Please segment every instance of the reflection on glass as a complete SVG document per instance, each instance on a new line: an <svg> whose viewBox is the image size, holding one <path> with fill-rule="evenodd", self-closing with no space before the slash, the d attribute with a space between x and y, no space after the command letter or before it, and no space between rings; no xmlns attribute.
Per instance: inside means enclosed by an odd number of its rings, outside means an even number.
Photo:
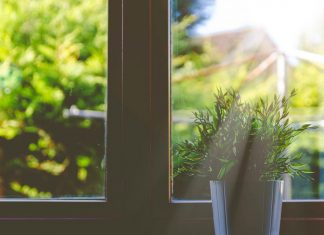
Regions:
<svg viewBox="0 0 324 235"><path fill-rule="evenodd" d="M105 194L104 184L105 166L104 158L105 154L105 118L106 106L105 101L107 81L107 0L89 0L84 1L74 0L59 1L53 0L32 0L28 1L0 0L0 167L0 198L34 198L38 199L55 198L86 198L90 197L103 198Z"/></svg>
<svg viewBox="0 0 324 235"><path fill-rule="evenodd" d="M324 81L324 32L322 26L324 22L323 13L324 3L316 0L303 0L299 1L287 0L248 0L244 1L234 0L172 0L172 7L172 87L171 91L172 113L172 144L173 150L178 142L187 139L194 138L195 131L192 126L193 118L192 112L198 109L204 109L213 102L213 95L218 88L233 88L240 92L242 101L254 101L260 97L271 97L275 94L282 96L287 95L293 88L297 89L297 95L291 99L291 119L297 126L307 122L318 128L308 131L298 138L288 151L302 152L305 156L304 160L312 174L312 180L285 177L285 199L311 199L324 198L324 176L321 169L324 148L323 146L324 98L322 93ZM173 194L174 198L191 199L209 199L209 187L208 182L181 173L181 160L173 155Z"/></svg>

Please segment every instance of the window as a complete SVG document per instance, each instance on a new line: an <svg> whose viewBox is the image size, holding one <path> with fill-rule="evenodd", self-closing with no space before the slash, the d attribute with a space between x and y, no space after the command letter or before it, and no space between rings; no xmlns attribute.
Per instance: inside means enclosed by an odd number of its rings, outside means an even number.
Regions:
<svg viewBox="0 0 324 235"><path fill-rule="evenodd" d="M108 117L106 121L108 125L107 139L110 145L106 144L108 156L106 160L105 185L108 197L104 199L98 198L85 199L76 198L65 200L60 199L44 200L7 199L0 201L0 220L2 225L2 230L12 234L24 232L44 230L57 234L64 234L68 231L72 233L90 233L94 231L103 231L113 234L125 234L140 227L144 223L143 216L147 218L149 206L147 206L148 184L148 169L147 162L149 141L148 128L149 93L147 84L148 78L148 19L149 14L147 2L141 1L131 1L109 0L109 61L109 68ZM141 214L137 218L133 218L137 213L140 208ZM107 24L106 20L102 23L102 27ZM124 226L132 224L135 226Z"/></svg>
<svg viewBox="0 0 324 235"><path fill-rule="evenodd" d="M315 29L312 34L312 28L307 26L315 23L305 19L302 24L296 24L292 16L303 16L315 19L317 12L309 2L295 4L289 1L283 2L269 2L270 7L264 3L244 1L202 1L199 6L199 1L180 1L171 1L171 6L178 8L172 15L174 21L182 17L182 21L178 21L170 27L175 34L171 36L173 53L173 59L171 81L171 118L173 122L171 134L171 149L173 143L190 135L190 114L192 110L203 107L207 102L207 96L218 86L227 87L243 85L242 91L247 98L252 98L253 95L270 96L275 93L283 94L292 88L304 88L299 92L304 93L292 99L292 111L296 116L292 117L296 124L314 121L315 116L320 114L320 104L316 104L311 115L307 116L295 106L296 100L305 98L305 92L311 92L311 86L299 85L301 81L292 80L294 76L302 76L300 69L306 67L313 72L312 86L315 91L309 96L320 101L316 96L322 74L321 68L322 64L320 47L316 47L324 41ZM320 224L315 222L314 218L322 218L323 212L319 209L323 202L314 200L294 201L288 200L283 205L282 230L284 234L304 234L317 231ZM315 190L320 190L320 184L315 180L307 183L293 179L286 193L288 199L308 199L321 198ZM206 201L183 201L173 201L173 205L180 210L192 210L199 214L199 223L203 224L210 214ZM259 26L255 29L247 27L253 20L266 24L277 34L277 40L281 40L280 53L275 56L271 47L277 44L268 40L268 35L263 32ZM190 182L191 186L196 184L193 191L175 187L172 196L177 198L188 199L208 199L208 195L195 191L201 186L201 182ZM302 141L320 138L317 132L313 130L300 138L294 147L294 151L304 148ZM205 19L181 15L180 10L187 13L191 11L204 15ZM317 159L318 146L313 146L316 150L309 150L308 159ZM262 22L265 16L262 12L263 6L267 6L267 13L272 16ZM249 59L247 53L254 53L252 63L248 63ZM188 52L183 53L180 49L187 49L183 46L193 46ZM292 53L291 47L296 45L303 45ZM309 53L300 50L311 47L313 51ZM316 163L311 161L307 163L311 169ZM300 42L296 40L301 33L304 33ZM251 75L246 83L243 78L247 75ZM208 17L214 11L218 13L217 18L215 15ZM282 31L286 33L278 32L282 26L287 26ZM284 47L288 50L287 54L281 52ZM251 93L247 90L260 86ZM173 166L177 167L178 162L173 160ZM184 8L186 4L191 4L191 8ZM323 5L317 5L316 9L322 9ZM245 26L242 30L238 29L241 24ZM230 31L226 32L224 26L229 27ZM255 76L261 78L255 80L250 77ZM181 221L186 221L186 215L180 215L184 217ZM202 36L207 33L216 35ZM228 56L224 61L222 55ZM185 37L189 37L189 41L185 41ZM315 225L311 228L307 227L311 224ZM255 94L262 89L261 94ZM262 55L271 52L268 56ZM256 54L261 53L260 58ZM232 81L236 77L238 81ZM194 28L193 24L199 25ZM309 102L306 106L311 107ZM290 15L289 19L284 18Z"/></svg>
<svg viewBox="0 0 324 235"><path fill-rule="evenodd" d="M313 128L298 138L288 151L295 155L301 153L309 171L315 172L311 176L313 180L284 176L285 183L284 198L289 199L321 199L320 162L322 130L321 124L322 108L322 99L320 93L323 76L322 68L324 59L321 47L323 40L320 27L322 23L320 10L324 6L318 2L311 4L307 1L302 1L296 4L290 1L256 1L250 0L242 1L188 1L174 0L172 4L172 20L171 24L172 50L171 102L172 106L172 148L176 153L177 145L185 139L193 140L196 131L193 127L193 112L199 109L210 108L214 100L213 95L220 88L224 90L231 88L239 91L241 101L254 102L260 98L272 98L274 94L287 97L291 90L296 89L297 95L290 100L290 118L296 127L306 123L312 124ZM174 181L173 194L175 198L187 198L206 199L210 197L208 181L202 178L198 180L185 171L182 157L173 154L173 169ZM291 7L295 7L291 13L286 13Z"/></svg>
<svg viewBox="0 0 324 235"><path fill-rule="evenodd" d="M75 220L90 220L107 218L112 214L113 196L108 201L107 158L106 114L108 27L108 0L90 1L41 1L0 1L2 12L0 25L1 49L1 128L1 198L0 203L1 211L0 220L65 220L69 218ZM112 28L121 28L119 4L110 3L116 11L112 15L114 23L110 23ZM115 47L108 53L121 55L119 44L114 42ZM120 41L120 35L117 29L110 41ZM121 118L115 118L118 113L110 115L117 128ZM110 177L109 191L116 191L113 182L114 177ZM120 62L115 60L114 70L119 72ZM111 127L108 135L114 135L114 128ZM111 165L115 165L111 157Z"/></svg>
<svg viewBox="0 0 324 235"><path fill-rule="evenodd" d="M14 234L16 230L30 228L37 229L50 229L54 232L77 231L84 233L96 231L106 231L112 234L129 234L130 232L140 234L191 234L213 234L211 215L211 204L204 202L199 203L183 202L171 202L171 197L170 138L170 104L169 100L170 88L170 34L169 1L127 0L109 0L109 52L108 133L107 184L108 198L107 202L97 201L68 201L36 202L28 201L0 202L0 215L2 222L8 220L23 220L23 227L13 226L20 223L16 221L5 226L7 230ZM319 202L288 202L284 204L282 230L283 234L317 234L321 230L323 214L323 204ZM50 223L51 219L62 223ZM25 223L26 220L37 220Z"/></svg>

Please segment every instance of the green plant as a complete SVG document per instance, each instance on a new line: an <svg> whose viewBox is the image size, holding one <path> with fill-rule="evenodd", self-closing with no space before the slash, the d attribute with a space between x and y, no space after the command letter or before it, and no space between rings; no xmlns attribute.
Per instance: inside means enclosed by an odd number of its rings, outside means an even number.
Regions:
<svg viewBox="0 0 324 235"><path fill-rule="evenodd" d="M292 91L289 97L280 98L276 96L271 100L267 99L261 99L257 102L253 104L242 102L238 93L233 90L229 90L224 93L220 88L215 95L215 102L212 108L208 108L194 113L195 118L194 125L197 130L197 134L193 140L186 140L176 146L174 155L181 163L175 170L174 176L183 174L192 175L202 175L212 179L224 179L232 177L236 175L242 177L242 171L245 178L256 180L277 180L281 178L283 174L302 176L308 173L301 161L302 154L291 155L287 150L294 140L296 136L310 127L308 124L295 128L293 124L288 121L289 110L288 106L289 98L295 95L295 91Z"/></svg>

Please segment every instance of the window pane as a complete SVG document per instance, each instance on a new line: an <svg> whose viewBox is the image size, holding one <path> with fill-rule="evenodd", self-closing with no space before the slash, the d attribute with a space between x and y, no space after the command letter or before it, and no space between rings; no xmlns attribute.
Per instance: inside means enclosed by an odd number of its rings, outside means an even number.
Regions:
<svg viewBox="0 0 324 235"><path fill-rule="evenodd" d="M209 199L209 183L203 176L195 177L185 167L185 159L177 155L179 144L185 140L193 140L199 131L193 127L194 117L193 112L211 107L215 101L214 94L220 88L224 90L231 88L237 90L240 94L240 99L245 102L254 102L260 98L273 98L274 94L282 96L289 94L292 89L297 89L297 95L290 100L289 105L291 109L290 119L296 127L300 126L305 123L310 123L315 127L299 136L293 144L287 151L294 154L302 153L306 168L315 173L308 175L315 180L284 176L285 184L285 199L311 199L324 198L323 178L321 164L323 156L323 128L324 106L322 93L324 81L324 34L323 27L324 19L322 15L324 3L314 0L302 0L297 2L292 0L247 0L243 1L235 0L173 0L171 17L172 33L172 74L171 79L172 133L173 185L173 197L180 199Z"/></svg>
<svg viewBox="0 0 324 235"><path fill-rule="evenodd" d="M107 74L107 0L67 0L63 1L49 0L0 0L0 167L0 198L72 198L105 197L105 126Z"/></svg>

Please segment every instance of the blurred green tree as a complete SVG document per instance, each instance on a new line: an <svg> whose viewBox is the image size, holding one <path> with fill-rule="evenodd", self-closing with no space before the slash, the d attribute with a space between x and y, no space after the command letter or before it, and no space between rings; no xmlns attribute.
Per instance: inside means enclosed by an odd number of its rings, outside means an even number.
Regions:
<svg viewBox="0 0 324 235"><path fill-rule="evenodd" d="M108 8L106 0L68 0L64 1L48 0L9 0L0 2L1 13L0 18L0 138L1 194L5 197L53 197L76 196L103 196L104 169L100 166L105 153L104 141L105 131L104 121L86 118L77 118L67 117L63 115L64 110L74 106L80 109L87 109L101 111L106 111L107 67L107 20Z"/></svg>

